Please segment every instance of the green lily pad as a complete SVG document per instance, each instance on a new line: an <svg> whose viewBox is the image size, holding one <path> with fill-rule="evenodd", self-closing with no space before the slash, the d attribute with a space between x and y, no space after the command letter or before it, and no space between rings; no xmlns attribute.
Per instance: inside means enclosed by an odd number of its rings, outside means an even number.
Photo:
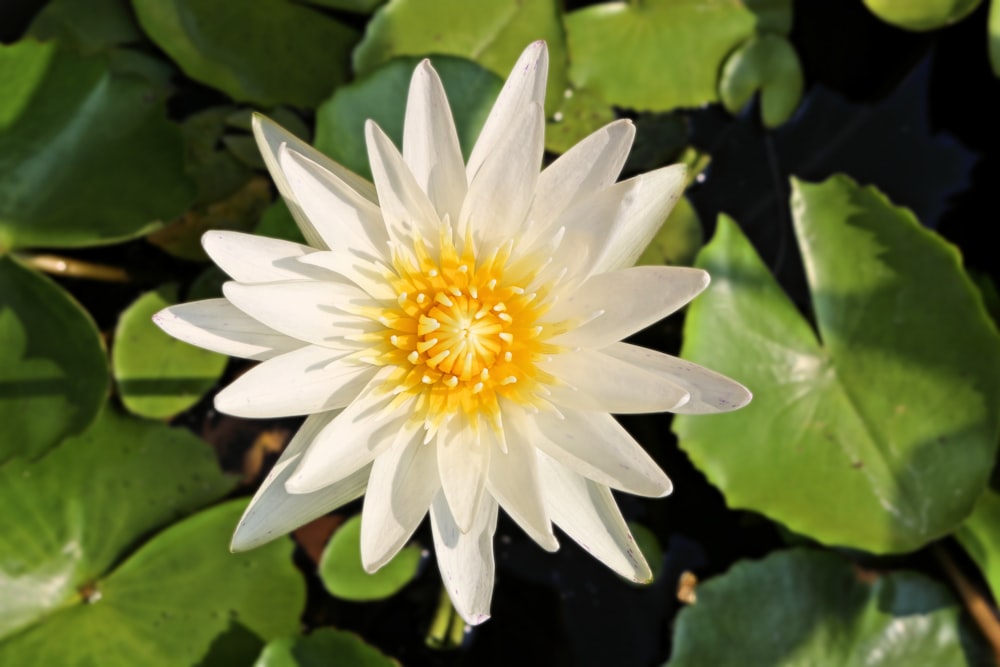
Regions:
<svg viewBox="0 0 1000 667"><path fill-rule="evenodd" d="M901 28L914 31L927 31L950 25L962 19L977 8L982 0L864 0L864 4L877 16L884 21Z"/></svg>
<svg viewBox="0 0 1000 667"><path fill-rule="evenodd" d="M134 547L137 540L229 492L234 483L221 473L210 448L186 430L122 416L109 407L84 434L70 438L37 464L15 459L0 469L0 503L6 510L0 514L0 599L0 639L8 637L29 626L42 624L60 609L81 605L82 590L101 580ZM60 662L26 661L30 664L64 664Z"/></svg>
<svg viewBox="0 0 1000 667"><path fill-rule="evenodd" d="M370 178L364 128L367 119L373 119L397 144L401 145L405 100L414 68L419 61L415 58L401 58L391 62L353 83L340 88L317 111L316 147L353 171ZM442 56L433 58L434 66L441 78L450 102L463 152L467 157L502 86L502 80L491 72L468 60Z"/></svg>
<svg viewBox="0 0 1000 667"><path fill-rule="evenodd" d="M988 19L988 42L990 63L995 76L1000 77L1000 0L991 0Z"/></svg>
<svg viewBox="0 0 1000 667"><path fill-rule="evenodd" d="M797 108L803 95L804 79L801 64L794 48L788 40L778 35L768 34L752 38L733 52L725 61L719 85L721 101L732 114L742 108L759 89L760 93L760 107L762 120L766 127L774 128L788 120Z"/></svg>
<svg viewBox="0 0 1000 667"><path fill-rule="evenodd" d="M38 15L29 27L29 34L41 41L54 39L84 54L93 53L142 40L142 35L133 17L128 0L94 0L84 3L73 0L51 0Z"/></svg>
<svg viewBox="0 0 1000 667"><path fill-rule="evenodd" d="M963 271L957 252L904 209L896 208L874 188L862 188L843 175L816 185L793 180L792 212L812 298L818 334L784 294L735 224L722 216L715 237L699 255L698 265L711 273L714 285L690 307L685 326L683 356L742 381L756 394L749 407L724 415L678 417L673 423L681 445L733 507L753 509L823 543L849 546L879 553L911 551L953 530L968 516L985 487L996 451L1000 400L1000 338L988 318L976 288Z"/></svg>
<svg viewBox="0 0 1000 667"><path fill-rule="evenodd" d="M361 601L379 600L392 596L410 582L416 574L422 558L421 549L415 545L406 546L388 563L373 574L366 573L362 565L360 548L361 516L357 515L344 522L333 535L324 550L319 565L319 575L327 589L332 595L346 600Z"/></svg>
<svg viewBox="0 0 1000 667"><path fill-rule="evenodd" d="M1000 493L988 488L976 505L974 511L958 529L954 535L979 567L991 589L995 600L1000 600Z"/></svg>
<svg viewBox="0 0 1000 667"><path fill-rule="evenodd" d="M309 4L321 7L326 7L332 9L355 13L368 14L372 12L378 7L383 4L387 0L303 0Z"/></svg>
<svg viewBox="0 0 1000 667"><path fill-rule="evenodd" d="M197 205L207 205L229 197L245 184L251 175L250 169L228 150L219 146L230 136L224 133L227 127L226 121L234 112L235 106L217 106L202 110L186 118L182 126L185 145L186 168L197 186Z"/></svg>
<svg viewBox="0 0 1000 667"><path fill-rule="evenodd" d="M279 198L270 205L262 215L259 223L253 232L257 235L286 240L302 244L306 244L304 237L283 199Z"/></svg>
<svg viewBox="0 0 1000 667"><path fill-rule="evenodd" d="M228 552L228 540L246 504L242 499L204 511L174 525L153 537L113 571L86 584L81 594L43 620L0 643L0 664L123 667L175 667L195 665L227 641L226 654L254 655L267 640L296 632L305 599L304 582L291 561L293 543L286 539L238 556ZM234 641L248 645L241 649L230 644Z"/></svg>
<svg viewBox="0 0 1000 667"><path fill-rule="evenodd" d="M427 56L434 54L460 56L474 61L503 78L507 77L521 52L533 41L543 39L547 41L550 66L547 83L546 112L552 115L559 107L568 84L566 72L567 54L558 5L554 0L475 0L391 0L375 13L353 55L354 69L359 76L372 72L376 67L397 56Z"/></svg>
<svg viewBox="0 0 1000 667"><path fill-rule="evenodd" d="M981 641L964 620L961 608L943 586L918 573L900 572L861 578L851 562L833 553L800 549L775 553L761 561L737 563L729 572L698 586L698 602L682 610L676 621L670 667L767 665L775 667L803 667L811 665L864 665L874 667L927 667L989 664Z"/></svg>
<svg viewBox="0 0 1000 667"><path fill-rule="evenodd" d="M641 110L666 110L703 105L717 100L719 72L728 54L757 33L788 34L791 24L791 2L787 0L734 0L730 2L714 2L707 0L645 0L641 2L620 2L600 3L571 12L565 18L568 48L572 56L569 72L572 85L592 92L609 104Z"/></svg>
<svg viewBox="0 0 1000 667"><path fill-rule="evenodd" d="M105 56L83 57L58 49L55 44L27 40L0 48L0 167L0 244L0 249L23 247L73 247L106 244L142 235L162 219L170 219L182 212L194 198L193 186L184 171L180 128L166 119L163 82L147 78L141 62L152 60L134 52L129 58L115 57L116 70Z"/></svg>
<svg viewBox="0 0 1000 667"><path fill-rule="evenodd" d="M399 667L399 662L387 657L354 633L330 628L321 628L305 637L291 637L279 639L268 643L253 667L328 667L332 665L341 665L355 667Z"/></svg>
<svg viewBox="0 0 1000 667"><path fill-rule="evenodd" d="M182 342L163 332L152 320L153 314L179 301L177 284L169 284L143 295L123 312L117 326L112 353L113 372L123 404L132 413L145 417L160 419L171 417L194 405L204 394L214 386L226 367L227 357Z"/></svg>
<svg viewBox="0 0 1000 667"><path fill-rule="evenodd" d="M587 91L566 89L561 106L547 123L545 135L545 150L556 153L564 153L591 133L615 120L616 116L612 108Z"/></svg>
<svg viewBox="0 0 1000 667"><path fill-rule="evenodd" d="M234 99L266 106L289 104L307 108L313 108L337 86L346 80L349 52L357 40L357 32L332 18L298 3L281 0L254 0L251 4L240 0L219 0L207 3L194 0L132 0L141 27L190 77L222 91Z"/></svg>
<svg viewBox="0 0 1000 667"><path fill-rule="evenodd" d="M697 213L686 197L682 197L636 263L638 265L657 265L690 266L703 244L703 230Z"/></svg>
<svg viewBox="0 0 1000 667"><path fill-rule="evenodd" d="M82 431L94 420L106 398L109 382L106 353L97 328L87 312L61 288L49 279L24 267L9 256L0 256L0 414L0 464L14 456L34 458L43 454L65 437Z"/></svg>

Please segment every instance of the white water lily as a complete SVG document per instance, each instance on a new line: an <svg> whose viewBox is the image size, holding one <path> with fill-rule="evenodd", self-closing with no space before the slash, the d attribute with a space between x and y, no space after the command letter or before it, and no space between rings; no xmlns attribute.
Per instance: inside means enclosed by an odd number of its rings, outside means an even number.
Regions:
<svg viewBox="0 0 1000 667"><path fill-rule="evenodd" d="M373 122L367 124L366 137L374 185L346 170L261 115L254 118L254 131L273 178L308 241L308 246L232 232L210 232L203 237L206 251L233 280L224 286L225 298L175 306L158 314L156 322L175 337L217 352L262 361L216 396L216 408L231 415L264 418L309 415L253 499L236 530L231 547L239 552L262 544L364 494L360 555L371 572L394 557L429 511L440 574L458 612L472 625L488 618L494 575L492 540L500 507L545 550L558 549L553 523L621 576L644 583L652 576L613 499L610 488L653 498L670 493L672 484L639 444L608 414L654 412L714 413L744 406L751 394L736 382L686 361L619 341L683 306L708 285L708 274L693 268L631 267L684 190L686 169L679 164L616 183L635 133L629 120L615 121L591 135L541 172L547 49L542 41L529 46L515 66L465 164L442 83L427 60L416 67L407 100L402 154Z"/></svg>

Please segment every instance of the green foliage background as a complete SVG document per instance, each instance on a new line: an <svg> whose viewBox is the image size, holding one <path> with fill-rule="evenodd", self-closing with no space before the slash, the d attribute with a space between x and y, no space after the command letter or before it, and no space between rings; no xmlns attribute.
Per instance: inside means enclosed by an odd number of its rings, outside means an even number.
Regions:
<svg viewBox="0 0 1000 667"><path fill-rule="evenodd" d="M23 0L0 7L0 503L0 665L509 665L994 665L995 596L1000 595L1000 490L991 480L1000 432L1000 348L994 196L1000 173L1000 0L844 0L635 0L624 2L533 0ZM702 266L714 283L686 312L636 335L635 341L707 365L748 385L756 399L742 411L716 416L637 416L622 421L675 481L675 495L663 500L619 499L657 578L648 588L621 581L568 541L557 555L544 554L504 519L495 545L499 572L492 621L466 632L443 597L426 529L384 571L367 576L358 562L356 503L256 551L232 556L226 546L240 511L295 428L295 420L248 422L214 413L214 391L247 367L167 338L148 319L166 304L218 295L224 277L208 263L197 239L208 229L236 229L300 241L290 214L273 191L249 131L250 113L260 110L354 171L369 176L362 127L372 117L398 142L409 76L419 59L430 56L444 81L467 155L509 68L524 47L537 38L549 43L547 160L615 117L633 118L638 134L625 176L681 160L691 167L690 189L639 262Z"/></svg>

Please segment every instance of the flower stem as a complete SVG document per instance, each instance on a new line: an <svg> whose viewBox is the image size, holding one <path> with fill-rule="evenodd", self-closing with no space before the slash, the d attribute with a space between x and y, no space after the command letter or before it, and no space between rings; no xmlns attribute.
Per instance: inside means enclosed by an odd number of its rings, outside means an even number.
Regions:
<svg viewBox="0 0 1000 667"><path fill-rule="evenodd" d="M425 641L429 647L440 650L448 650L460 647L465 637L465 623L455 610L446 589L442 586L437 609Z"/></svg>
<svg viewBox="0 0 1000 667"><path fill-rule="evenodd" d="M942 545L938 543L931 546L931 552L960 596L967 610L992 648L997 662L1000 663L1000 622L996 615L996 611L985 595L968 580L958 567Z"/></svg>
<svg viewBox="0 0 1000 667"><path fill-rule="evenodd" d="M128 283L132 280L127 271L122 268L54 255L46 254L36 255L18 255L18 259L25 264L37 270L59 276L81 278L106 282Z"/></svg>

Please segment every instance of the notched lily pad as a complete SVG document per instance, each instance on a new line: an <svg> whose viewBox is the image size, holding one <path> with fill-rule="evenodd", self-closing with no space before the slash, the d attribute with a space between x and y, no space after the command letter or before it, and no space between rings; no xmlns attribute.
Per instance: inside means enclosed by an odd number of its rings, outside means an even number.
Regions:
<svg viewBox="0 0 1000 667"><path fill-rule="evenodd" d="M34 458L43 454L65 437L83 431L94 419L108 395L109 376L105 349L96 326L86 311L65 291L49 279L23 266L9 256L0 256L0 414L0 464L15 456Z"/></svg>
<svg viewBox="0 0 1000 667"><path fill-rule="evenodd" d="M323 552L319 565L320 577L327 589L332 595L346 600L363 601L377 600L389 597L404 587L416 574L422 558L421 549L415 545L406 546L388 563L373 574L366 573L362 565L360 551L361 518L359 514L343 523L332 536Z"/></svg>
<svg viewBox="0 0 1000 667"><path fill-rule="evenodd" d="M996 452L1000 397L1000 339L954 248L923 227L909 211L895 207L874 188L862 188L842 175L820 184L793 182L792 209L799 246L804 260L818 333L796 309L733 222L721 217L715 238L702 252L697 263L713 276L712 287L690 306L685 326L683 356L744 382L756 395L751 405L739 411L719 416L677 417L673 423L682 447L723 493L730 506L755 510L821 542L882 553L911 551L954 530L969 514L986 485Z"/></svg>
<svg viewBox="0 0 1000 667"><path fill-rule="evenodd" d="M164 419L175 415L194 405L214 385L225 369L227 357L182 342L168 335L153 323L152 316L164 308L177 303L178 289L176 284L169 284L143 295L123 312L116 329L112 353L113 371L122 401L128 410L140 416L156 419Z"/></svg>
<svg viewBox="0 0 1000 667"><path fill-rule="evenodd" d="M721 100L728 111L735 113L747 103L756 91L760 91L760 104L762 121L766 127L772 128L780 125L790 118L798 106L803 94L804 80L801 64L794 48L788 40L778 35L768 34L752 38L736 49L725 61L719 85Z"/></svg>
<svg viewBox="0 0 1000 667"><path fill-rule="evenodd" d="M677 619L669 667L770 665L776 667L863 664L875 667L986 665L990 663L981 640L965 619L960 607L943 586L918 573L902 572L886 574L860 573L849 561L831 552L792 550L772 555L758 562L740 562L728 572L698 586L698 602L683 609Z"/></svg>

